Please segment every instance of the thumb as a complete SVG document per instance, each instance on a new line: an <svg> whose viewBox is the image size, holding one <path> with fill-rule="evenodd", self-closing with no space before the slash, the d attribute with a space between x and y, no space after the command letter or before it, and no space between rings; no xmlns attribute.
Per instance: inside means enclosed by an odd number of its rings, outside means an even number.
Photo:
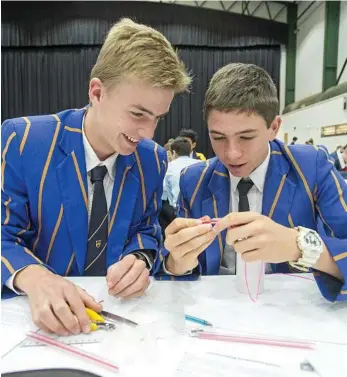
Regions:
<svg viewBox="0 0 347 377"><path fill-rule="evenodd" d="M110 289L116 285L122 278L131 268L135 262L137 258L133 255L126 255L121 261L117 262L108 268L106 279L108 288Z"/></svg>
<svg viewBox="0 0 347 377"><path fill-rule="evenodd" d="M86 307L91 309L97 312L100 312L102 309L102 305L96 302L96 300L84 290L79 288L78 287L79 294L85 306Z"/></svg>

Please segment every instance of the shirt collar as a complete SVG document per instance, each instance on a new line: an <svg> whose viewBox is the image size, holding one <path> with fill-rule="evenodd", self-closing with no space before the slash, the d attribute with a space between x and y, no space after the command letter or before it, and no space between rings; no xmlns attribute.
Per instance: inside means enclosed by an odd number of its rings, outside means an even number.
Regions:
<svg viewBox="0 0 347 377"><path fill-rule="evenodd" d="M82 126L83 144L84 146L86 162L86 169L88 174L93 168L94 168L100 165L101 166L106 166L108 173L112 180L114 180L115 176L115 162L118 155L118 153L115 153L107 158L106 160L102 161L100 161L92 147L89 142L85 134L84 129L84 119L83 117Z"/></svg>
<svg viewBox="0 0 347 377"><path fill-rule="evenodd" d="M268 147L268 153L266 158L249 176L249 177L253 182L255 186L261 194L263 192L265 181L265 179L270 159L271 152L270 145ZM237 177L233 176L229 171L230 178L231 190L235 193L237 189L237 186L242 177Z"/></svg>

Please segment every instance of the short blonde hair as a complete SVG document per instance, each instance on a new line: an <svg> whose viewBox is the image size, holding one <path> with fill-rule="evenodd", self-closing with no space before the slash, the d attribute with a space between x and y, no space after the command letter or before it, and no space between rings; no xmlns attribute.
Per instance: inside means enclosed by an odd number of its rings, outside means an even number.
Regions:
<svg viewBox="0 0 347 377"><path fill-rule="evenodd" d="M177 93L183 92L188 90L191 80L183 62L179 58L176 52L168 40L158 31L148 26L133 22L131 19L125 18L116 23L110 30L102 47L96 62L91 72L91 79L96 77L100 79L106 87L114 86L122 77L137 77L149 82L155 87L171 88Z"/></svg>

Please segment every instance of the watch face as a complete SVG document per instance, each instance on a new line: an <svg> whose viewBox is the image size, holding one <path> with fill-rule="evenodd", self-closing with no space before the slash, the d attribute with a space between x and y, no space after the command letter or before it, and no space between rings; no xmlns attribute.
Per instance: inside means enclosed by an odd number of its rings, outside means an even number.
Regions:
<svg viewBox="0 0 347 377"><path fill-rule="evenodd" d="M321 246L322 243L320 238L318 237L316 233L312 232L308 232L304 237L304 240L306 243L315 247L317 247Z"/></svg>

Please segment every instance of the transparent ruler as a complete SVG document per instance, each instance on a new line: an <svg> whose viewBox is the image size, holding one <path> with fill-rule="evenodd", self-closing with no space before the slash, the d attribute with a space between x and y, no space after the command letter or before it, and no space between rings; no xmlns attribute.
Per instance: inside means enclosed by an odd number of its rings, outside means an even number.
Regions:
<svg viewBox="0 0 347 377"><path fill-rule="evenodd" d="M49 334L49 336L62 342L66 344L83 344L100 343L105 337L105 332L101 330L97 330L88 334L82 334L67 336L60 336L52 334ZM27 347L40 346L44 347L46 346L32 339L27 339L22 342L21 347ZM37 331L38 334L43 334L47 336L48 334L42 331Z"/></svg>

